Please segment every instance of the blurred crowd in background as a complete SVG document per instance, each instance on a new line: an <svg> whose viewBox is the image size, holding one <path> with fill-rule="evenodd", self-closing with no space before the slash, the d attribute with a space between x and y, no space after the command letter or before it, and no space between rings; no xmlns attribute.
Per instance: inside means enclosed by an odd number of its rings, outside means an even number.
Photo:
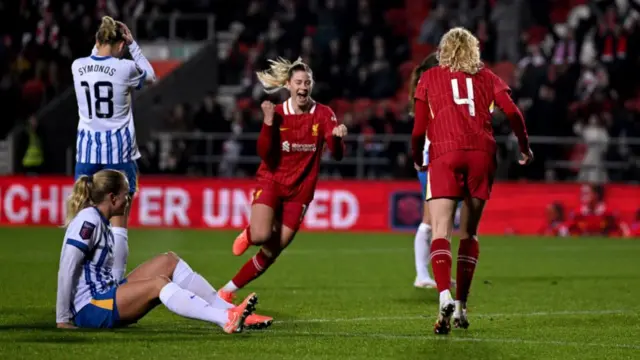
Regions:
<svg viewBox="0 0 640 360"><path fill-rule="evenodd" d="M640 145L627 139L640 138L640 72L640 48L631 44L640 44L640 3L633 0L439 0L352 0L269 0L201 1L149 0L48 1L17 0L0 2L0 101L5 105L0 133L4 138L18 123L30 124L27 129L37 130L37 118L30 117L69 86L71 73L66 71L74 58L87 55L94 44L95 28L104 14L124 19L178 12L216 13L216 30L232 33L234 41L220 65L220 83L240 87L233 109L220 105L217 93L172 109L159 130L170 132L228 133L227 139L205 146L199 141L171 141L169 156L160 151L162 140L144 146L143 172L202 173L232 176L251 174L255 166L237 160L243 156L255 156L255 142L242 136L258 132L262 123L258 104L266 98L253 73L266 67L267 59L279 56L291 59L301 56L313 69L316 82L313 97L331 105L354 137L348 143L350 153L359 152L368 159L383 160L365 168L365 176L403 178L416 176L408 156L408 137L413 123L407 112L407 81L412 67L436 47L442 34L455 25L470 28L480 40L483 60L512 87L515 100L525 115L531 136L553 137L552 143L533 143L537 160L532 167L503 166L499 177L511 179L560 180L575 179L587 182L628 181L640 179ZM507 123L498 115L495 119L496 134L501 136L500 158L503 164L513 164L517 154ZM138 36L162 38L166 32L161 22L148 20L138 27ZM348 177L356 175L354 165L328 165L323 170L325 176ZM191 165L190 158L204 153L221 157L210 169ZM196 24L193 29L185 27L176 35L186 41L202 35ZM282 93L271 101L285 100ZM28 130L20 140L29 141Z"/></svg>

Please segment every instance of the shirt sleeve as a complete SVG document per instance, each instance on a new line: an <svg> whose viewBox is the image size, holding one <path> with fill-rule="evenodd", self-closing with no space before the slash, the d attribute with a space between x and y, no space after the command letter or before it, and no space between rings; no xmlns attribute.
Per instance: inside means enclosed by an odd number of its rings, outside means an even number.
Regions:
<svg viewBox="0 0 640 360"><path fill-rule="evenodd" d="M412 156L414 163L418 165L422 165L424 161L423 155L423 151L426 139L430 111L429 108L429 104L423 100L417 99L415 106L414 125L413 125L411 142Z"/></svg>
<svg viewBox="0 0 640 360"><path fill-rule="evenodd" d="M96 223L90 220L75 219L69 226L65 235L61 253L58 277L56 307L56 323L68 323L73 317L70 308L73 301L72 296L74 281L78 278L82 263L86 257L90 254L96 241Z"/></svg>
<svg viewBox="0 0 640 360"><path fill-rule="evenodd" d="M511 98L511 90L503 80L492 72L490 72L492 79L494 94L494 102L503 112L507 118L514 133L518 140L520 152L524 153L528 152L529 146L529 140L524 118L518 107Z"/></svg>
<svg viewBox="0 0 640 360"><path fill-rule="evenodd" d="M129 85L137 89L141 89L144 83L148 82L152 83L156 81L156 77L154 69L142 52L142 51L135 41L128 46L128 47L133 59L133 66L131 69L131 76Z"/></svg>
<svg viewBox="0 0 640 360"><path fill-rule="evenodd" d="M490 72L492 80L493 88L494 95L501 94L499 93L506 92L507 94L511 94L511 90L504 80L492 72Z"/></svg>
<svg viewBox="0 0 640 360"><path fill-rule="evenodd" d="M324 137L332 156L336 160L340 160L343 158L345 150L345 145L343 139L340 137L334 137L332 133L335 128L340 125L340 124L335 114L331 108L327 108L328 112L327 117L324 122Z"/></svg>
<svg viewBox="0 0 640 360"><path fill-rule="evenodd" d="M422 101L427 102L427 91L426 84L423 78L421 77L416 87L414 98Z"/></svg>

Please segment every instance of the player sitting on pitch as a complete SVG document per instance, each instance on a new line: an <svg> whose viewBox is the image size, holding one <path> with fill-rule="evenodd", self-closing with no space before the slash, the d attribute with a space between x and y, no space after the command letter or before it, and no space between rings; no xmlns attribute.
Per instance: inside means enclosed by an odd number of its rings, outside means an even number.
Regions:
<svg viewBox="0 0 640 360"><path fill-rule="evenodd" d="M214 323L222 328L227 333L241 332L247 317L254 311L257 300L256 294L249 295L240 305L230 308L226 302L217 296L216 290L200 275L192 270L187 263L171 252L159 255L140 265L121 281L117 281L112 274L114 238L109 221L111 217L123 215L129 201L129 184L125 175L119 171L106 169L97 172L91 177L84 175L79 177L67 202L67 227L63 244L58 275L56 318L58 328L111 328L122 327L136 322L162 302L170 311L182 316Z"/></svg>

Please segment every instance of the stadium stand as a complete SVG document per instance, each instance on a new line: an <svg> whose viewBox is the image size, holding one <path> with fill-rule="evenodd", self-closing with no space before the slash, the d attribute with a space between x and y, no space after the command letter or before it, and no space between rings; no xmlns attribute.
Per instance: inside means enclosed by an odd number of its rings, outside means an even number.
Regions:
<svg viewBox="0 0 640 360"><path fill-rule="evenodd" d="M357 170L350 161L338 167L328 163L325 176L413 177L412 167L406 156L411 122L406 111L407 100L406 81L413 65L434 49L441 34L452 26L462 25L472 29L481 41L483 60L513 87L513 95L526 116L531 135L539 137L533 146L538 160L530 169L511 168L505 160L499 172L501 178L605 180L630 180L639 178L640 143L634 142L640 135L640 78L636 69L640 59L637 47L629 46L640 41L638 1L543 0L532 2L516 0L473 0L441 1L241 0L232 2L216 1L127 1L67 2L57 8L47 2L24 1L3 7L2 20L20 13L21 29L3 27L0 57L4 76L0 93L3 103L20 105L8 110L10 119L24 119L68 85L67 63L91 47L93 30L101 14L108 13L124 19L176 12L215 13L220 52L218 92L176 106L164 123L163 132L188 133L168 141L157 141L146 148L145 172L224 174L237 177L255 169L255 134L260 128L259 102L264 98L253 72L266 66L266 58L300 56L311 64L318 81L314 95L320 101L330 103L355 136L349 143L350 153L359 157ZM501 160L517 157L505 123L496 115L495 129L501 138ZM135 34L148 40L162 36L162 22L147 23ZM197 37L198 27L185 26L177 36L186 39ZM210 142L194 139L189 133L203 134L225 140ZM3 123L3 135L16 124Z"/></svg>

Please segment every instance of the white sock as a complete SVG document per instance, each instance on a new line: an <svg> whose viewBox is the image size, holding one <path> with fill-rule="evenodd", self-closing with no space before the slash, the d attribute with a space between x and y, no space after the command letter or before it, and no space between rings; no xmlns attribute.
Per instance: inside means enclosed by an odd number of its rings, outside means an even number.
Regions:
<svg viewBox="0 0 640 360"><path fill-rule="evenodd" d="M182 288L174 282L170 282L161 289L159 297L161 301L169 310L178 315L189 318L210 322L218 325L223 328L228 320L228 314L226 310L214 308L205 300L188 290Z"/></svg>
<svg viewBox="0 0 640 360"><path fill-rule="evenodd" d="M174 283L178 284L182 288L190 291L206 301L208 303L215 308L224 309L233 308L235 305L228 303L219 297L214 287L203 277L198 273L194 272L184 260L180 259L174 271L172 278Z"/></svg>
<svg viewBox="0 0 640 360"><path fill-rule="evenodd" d="M451 295L450 290L445 290L439 293L439 297L440 305L444 304L446 302L452 302L453 300L453 299Z"/></svg>
<svg viewBox="0 0 640 360"><path fill-rule="evenodd" d="M234 281L230 281L225 285L223 286L222 291L230 292L234 293L235 292L239 289L233 282Z"/></svg>
<svg viewBox="0 0 640 360"><path fill-rule="evenodd" d="M233 304L228 302L216 295L216 297L213 302L212 305L213 307L221 309L230 309L235 307L236 305Z"/></svg>
<svg viewBox="0 0 640 360"><path fill-rule="evenodd" d="M415 262L417 277L420 280L424 280L431 279L428 269L430 256L431 230L431 226L421 222L415 235L414 244Z"/></svg>
<svg viewBox="0 0 640 360"><path fill-rule="evenodd" d="M112 232L114 236L114 240L115 242L113 251L114 261L112 271L114 278L118 281L124 278L126 272L127 260L129 252L128 243L128 229L121 227L113 227Z"/></svg>

